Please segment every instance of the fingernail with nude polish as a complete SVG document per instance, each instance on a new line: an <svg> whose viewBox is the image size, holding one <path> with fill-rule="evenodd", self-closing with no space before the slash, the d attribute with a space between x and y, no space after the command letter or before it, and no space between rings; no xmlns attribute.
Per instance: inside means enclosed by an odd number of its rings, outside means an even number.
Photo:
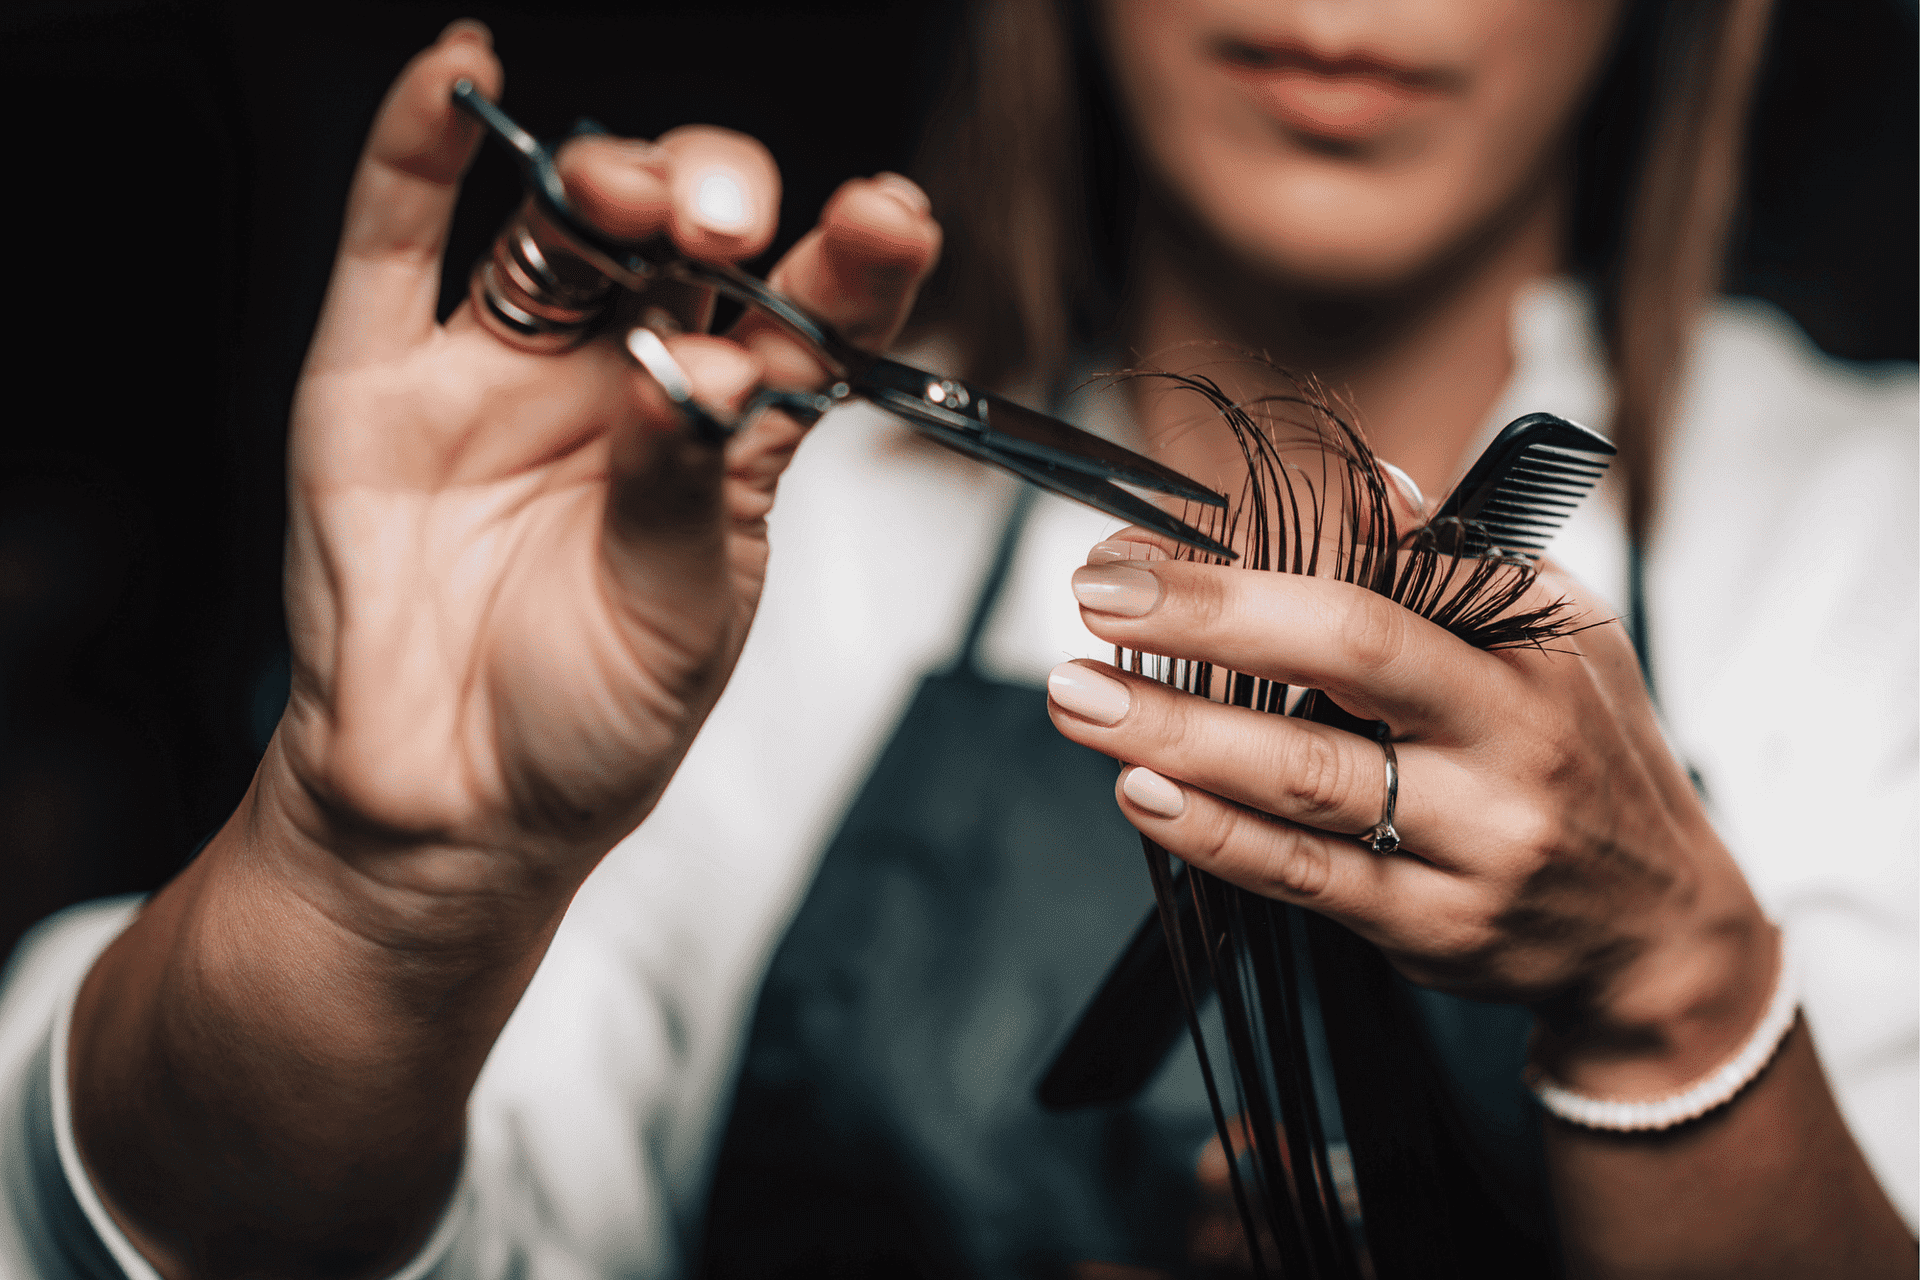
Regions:
<svg viewBox="0 0 1920 1280"><path fill-rule="evenodd" d="M1162 818L1176 818L1185 811L1185 795L1177 784L1144 767L1133 767L1122 781L1122 791L1134 805Z"/></svg>
<svg viewBox="0 0 1920 1280"><path fill-rule="evenodd" d="M741 234L751 228L753 220L745 185L737 174L725 169L713 168L699 174L695 183L692 217L697 223L708 230L727 235Z"/></svg>
<svg viewBox="0 0 1920 1280"><path fill-rule="evenodd" d="M486 24L476 19L462 18L451 22L440 34L438 40L442 43L457 39L471 41L490 48L492 43L491 31Z"/></svg>
<svg viewBox="0 0 1920 1280"><path fill-rule="evenodd" d="M1125 717L1130 705L1130 693L1125 685L1090 669L1073 663L1062 663L1050 672L1047 683L1051 699L1068 712L1102 726L1113 726Z"/></svg>
<svg viewBox="0 0 1920 1280"><path fill-rule="evenodd" d="M1404 500L1409 503L1415 512L1424 514L1426 504L1422 491L1409 474L1394 464L1381 459L1379 464L1391 483L1395 486Z"/></svg>
<svg viewBox="0 0 1920 1280"><path fill-rule="evenodd" d="M1158 579L1151 573L1120 563L1083 566L1072 574L1072 590L1081 605L1093 611L1126 617L1141 617L1151 612L1160 601L1161 591Z"/></svg>
<svg viewBox="0 0 1920 1280"><path fill-rule="evenodd" d="M881 190L906 208L917 217L925 217L931 210L930 199L918 185L902 175L891 172L882 172L875 175L873 181Z"/></svg>
<svg viewBox="0 0 1920 1280"><path fill-rule="evenodd" d="M1096 544L1089 551L1087 564L1098 565L1118 561L1159 559L1164 557L1159 548L1151 544L1118 540L1107 540Z"/></svg>
<svg viewBox="0 0 1920 1280"><path fill-rule="evenodd" d="M650 166L659 161L663 153L659 145L646 139L602 137L599 142L622 160L633 164Z"/></svg>

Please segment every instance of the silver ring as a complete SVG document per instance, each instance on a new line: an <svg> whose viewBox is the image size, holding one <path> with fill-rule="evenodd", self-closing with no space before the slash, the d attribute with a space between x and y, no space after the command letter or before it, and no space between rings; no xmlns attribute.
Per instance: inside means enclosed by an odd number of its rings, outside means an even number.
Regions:
<svg viewBox="0 0 1920 1280"><path fill-rule="evenodd" d="M614 297L613 282L565 247L565 243L528 200L507 222L486 256L477 263L470 279L470 294L476 316L496 337L519 350L546 353L568 350L592 335L607 313Z"/></svg>
<svg viewBox="0 0 1920 1280"><path fill-rule="evenodd" d="M1394 825L1397 802L1398 780L1397 756L1391 738L1391 730L1385 722L1380 722L1376 732L1376 738L1382 748L1385 766L1385 782L1382 815L1379 823L1357 838L1377 855L1396 853L1401 844L1401 838Z"/></svg>

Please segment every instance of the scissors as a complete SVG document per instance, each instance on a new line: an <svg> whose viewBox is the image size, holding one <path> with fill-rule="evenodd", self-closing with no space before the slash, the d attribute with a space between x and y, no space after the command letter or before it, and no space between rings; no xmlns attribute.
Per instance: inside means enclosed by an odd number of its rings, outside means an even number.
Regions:
<svg viewBox="0 0 1920 1280"><path fill-rule="evenodd" d="M553 162L553 152L477 91L469 79L454 83L451 99L512 152L535 207L575 255L620 287L638 295L657 282L673 282L712 290L776 321L811 349L837 380L822 394L763 389L747 403L741 421L766 407L779 407L809 423L848 398L865 398L947 448L995 465L1038 486L1229 561L1238 557L1231 548L1120 486L1126 485L1168 494L1210 507L1225 508L1226 498L1177 472L1083 430L966 383L862 351L765 282L729 264L704 263L679 255L664 235L635 245L619 242L596 230L573 210ZM685 378L654 332L643 323L627 334L626 348L682 410L710 435L723 436L728 430L695 404ZM577 133L604 132L586 122Z"/></svg>

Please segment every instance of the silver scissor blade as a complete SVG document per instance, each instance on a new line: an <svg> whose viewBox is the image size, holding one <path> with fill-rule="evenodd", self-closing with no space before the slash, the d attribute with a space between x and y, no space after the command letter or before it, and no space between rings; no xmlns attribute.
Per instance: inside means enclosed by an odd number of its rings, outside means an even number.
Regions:
<svg viewBox="0 0 1920 1280"><path fill-rule="evenodd" d="M1037 465L1066 467L1101 480L1112 480L1170 494L1209 506L1226 507L1226 498L1170 468L1066 423L1024 407L956 379L941 377L886 358L870 358L847 379L853 390L898 415L938 432L949 430L976 437L990 447L1029 458Z"/></svg>
<svg viewBox="0 0 1920 1280"><path fill-rule="evenodd" d="M987 410L981 415L989 430L988 443L1030 457L1043 464L1058 464L1101 479L1117 481L1169 494L1209 506L1224 508L1228 500L1222 495L1161 464L1079 428L991 394L981 393Z"/></svg>
<svg viewBox="0 0 1920 1280"><path fill-rule="evenodd" d="M1162 465L1084 431L953 379L943 378L861 351L764 282L734 269L679 258L662 237L637 246L617 243L590 226L574 212L552 162L552 153L463 79L453 86L452 100L477 118L517 155L530 193L570 250L627 290L640 293L661 273L716 289L780 323L845 375L844 385L952 447L996 463L1040 485L1214 554L1233 555L1226 547L1110 483L1114 480L1224 509L1225 497Z"/></svg>
<svg viewBox="0 0 1920 1280"><path fill-rule="evenodd" d="M1107 481L1067 467L1054 466L996 448L975 435L936 423L910 418L911 424L935 441L955 451L991 463L1042 488L1153 531L1205 553L1231 560L1239 558L1237 552L1148 502Z"/></svg>

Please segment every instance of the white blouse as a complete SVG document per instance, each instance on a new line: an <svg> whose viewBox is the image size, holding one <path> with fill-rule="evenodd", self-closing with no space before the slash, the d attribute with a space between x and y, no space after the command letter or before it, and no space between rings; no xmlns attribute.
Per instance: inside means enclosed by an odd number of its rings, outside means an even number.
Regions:
<svg viewBox="0 0 1920 1280"><path fill-rule="evenodd" d="M483 1070L471 1102L466 1172L437 1236L402 1274L475 1280L678 1275L693 1262L711 1166L761 976L843 814L923 673L950 655L1011 497L1010 481L918 443L878 411L852 407L823 420L780 485L768 588L738 671L658 808L588 879ZM1702 776L1717 824L1792 949L1818 1050L1852 1130L1911 1228L1920 1196L1920 986L1916 966L1916 779L1920 777L1920 552L1914 368L1842 366L1824 358L1774 309L1729 299L1706 320L1689 375L1646 578L1653 668L1673 743ZM64 1026L79 979L138 908L126 898L62 912L21 943L0 987L0 1102L7 1110L7 1198L0 1205L0 1273L62 1278L154 1275L101 1210L73 1149L64 1095ZM1037 506L983 646L991 673L1038 687L1055 662L1106 651L1082 626L1066 579L1115 521L1054 498ZM1516 309L1517 371L1486 432L1527 411L1547 409L1606 430L1609 394L1584 295L1567 285L1540 285ZM1625 547L1615 497L1606 487L1571 520L1549 554L1618 608L1626 598ZM1112 393L1081 407L1089 426L1117 409Z"/></svg>

